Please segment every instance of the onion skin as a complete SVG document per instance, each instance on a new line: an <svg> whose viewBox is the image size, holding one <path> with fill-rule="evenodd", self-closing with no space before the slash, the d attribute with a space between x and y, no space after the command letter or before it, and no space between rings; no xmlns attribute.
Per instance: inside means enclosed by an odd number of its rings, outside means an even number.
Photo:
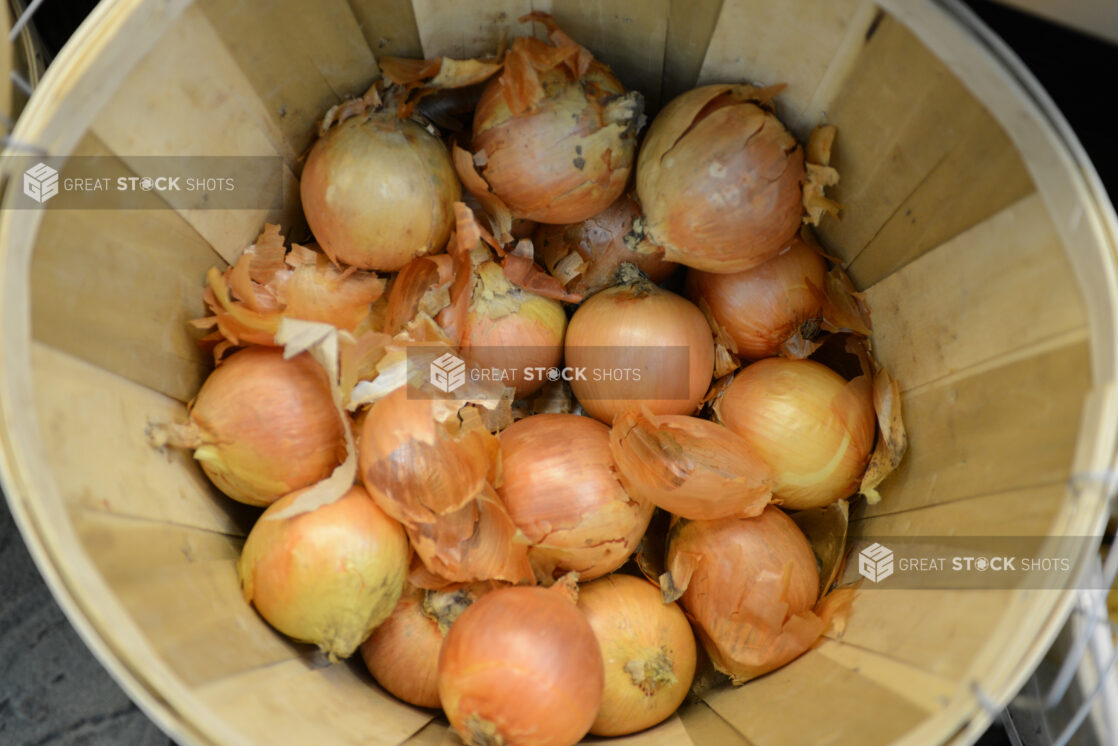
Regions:
<svg viewBox="0 0 1118 746"><path fill-rule="evenodd" d="M653 504L629 495L618 480L609 447L609 429L593 419L571 414L540 414L517 421L501 433L502 482L498 490L513 521L533 543L527 553L538 581L547 584L569 571L577 571L581 580L594 580L620 567L635 549L651 518Z"/></svg>
<svg viewBox="0 0 1118 746"><path fill-rule="evenodd" d="M663 248L654 244L642 234L633 230L634 221L641 216L640 205L632 194L626 193L603 211L579 223L562 226L541 224L536 228L534 239L536 253L553 276L557 277L568 292L587 297L615 283L618 269L625 262L633 264L653 283L664 282L679 265L663 258Z"/></svg>
<svg viewBox="0 0 1118 746"><path fill-rule="evenodd" d="M824 622L812 612L819 590L818 568L808 541L790 518L772 505L755 518L731 518L714 521L677 521L669 533L667 563L672 586L685 589L679 601L694 625L700 641L717 669L739 684L783 666L807 650L824 631Z"/></svg>
<svg viewBox="0 0 1118 746"><path fill-rule="evenodd" d="M708 309L712 320L725 331L736 347L730 350L751 361L787 353L786 344L795 339L807 341L820 332L825 301L826 269L824 258L801 238L797 236L786 250L753 268L736 273L722 274L692 270L688 272L688 296L702 308Z"/></svg>
<svg viewBox="0 0 1118 746"><path fill-rule="evenodd" d="M751 364L737 374L716 405L717 415L726 426L749 442L758 455L770 465L776 477L775 498L785 508L795 510L824 506L856 492L874 446L876 427L872 386L867 376L860 376L849 382L825 366L815 361L771 358Z"/></svg>
<svg viewBox="0 0 1118 746"><path fill-rule="evenodd" d="M445 246L453 226L453 203L460 199L461 189L450 156L442 142L422 127L388 112L376 112L350 117L326 132L313 146L301 176L300 193L307 222L324 252L334 261L366 269L396 271L415 257L438 252Z"/></svg>
<svg viewBox="0 0 1118 746"><path fill-rule="evenodd" d="M599 736L614 736L630 734L653 726L670 716L681 704L689 691L696 668L696 642L689 623L678 604L664 604L659 589L644 579L616 573L580 587L578 605L587 618L598 639L602 654L605 675L602 705L589 733Z"/></svg>
<svg viewBox="0 0 1118 746"><path fill-rule="evenodd" d="M440 700L451 725L466 744L481 746L512 744L519 746L573 746L587 733L597 714L603 691L602 655L592 628L574 603L556 588L512 587L491 591L466 610L451 627L440 654L438 684Z"/></svg>
<svg viewBox="0 0 1118 746"><path fill-rule="evenodd" d="M335 407L326 374L307 353L286 361L280 348L249 347L230 356L205 380L191 409L190 420L199 435L194 454L208 477L221 491L238 502L265 507L290 492L311 485L330 475L345 458L344 424Z"/></svg>
<svg viewBox="0 0 1118 746"><path fill-rule="evenodd" d="M632 368L642 372L639 398L613 398L619 393L634 390L634 382L612 383L589 379L571 381L572 391L588 414L609 425L616 416L629 409L643 407L654 414L692 414L698 407L710 384L714 367L714 343L708 323L699 309L684 298L644 281L636 281L604 290L592 296L579 307L569 322L566 339L565 362L568 367L593 369ZM681 387L682 370L664 370L671 356L666 348L687 348L686 390Z"/></svg>
<svg viewBox="0 0 1118 746"><path fill-rule="evenodd" d="M802 222L803 149L774 115L764 107L776 90L742 85L712 85L693 89L672 100L655 118L643 142L637 162L636 189L645 212L648 237L666 248L665 258L708 272L738 272L765 262L789 244Z"/></svg>
<svg viewBox="0 0 1118 746"><path fill-rule="evenodd" d="M287 519L270 519L288 506L301 494L297 491L273 504L259 519L248 536L238 566L244 596L273 627L296 640L316 644L333 659L348 657L391 612L399 599L408 569L409 549L403 528L381 511L362 488L356 485L335 502Z"/></svg>

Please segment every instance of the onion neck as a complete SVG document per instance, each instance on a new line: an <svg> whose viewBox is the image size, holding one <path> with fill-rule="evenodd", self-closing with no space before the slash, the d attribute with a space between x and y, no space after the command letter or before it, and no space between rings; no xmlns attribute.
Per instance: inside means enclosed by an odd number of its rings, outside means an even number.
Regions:
<svg viewBox="0 0 1118 746"><path fill-rule="evenodd" d="M505 740L494 723L481 717L475 713L468 718L465 724L467 730L466 741L470 746L505 746Z"/></svg>
<svg viewBox="0 0 1118 746"><path fill-rule="evenodd" d="M672 663L665 650L661 648L648 658L631 660L625 664L624 669L629 674L634 685L638 688L647 696L653 696L662 688L673 685L677 682Z"/></svg>
<svg viewBox="0 0 1118 746"><path fill-rule="evenodd" d="M435 591L429 590L424 593L421 603L422 612L437 624L442 635L446 635L450 627L460 614L476 600L474 594L467 588L463 588L453 591Z"/></svg>
<svg viewBox="0 0 1118 746"><path fill-rule="evenodd" d="M648 295L658 289L637 266L630 262L623 262L618 269L615 278L617 285L624 288L637 297Z"/></svg>

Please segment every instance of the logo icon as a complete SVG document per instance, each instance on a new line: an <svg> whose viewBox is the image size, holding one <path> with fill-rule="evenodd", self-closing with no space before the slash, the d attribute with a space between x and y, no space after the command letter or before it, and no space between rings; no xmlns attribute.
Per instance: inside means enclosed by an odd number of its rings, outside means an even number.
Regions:
<svg viewBox="0 0 1118 746"><path fill-rule="evenodd" d="M881 582L893 574L894 570L894 555L892 551L879 543L874 543L859 553L858 571L862 576L874 583Z"/></svg>
<svg viewBox="0 0 1118 746"><path fill-rule="evenodd" d="M429 376L431 384L444 393L451 393L465 383L465 362L460 358L448 352L439 357L430 364Z"/></svg>
<svg viewBox="0 0 1118 746"><path fill-rule="evenodd" d="M58 193L58 171L41 162L26 170L24 174L23 185L24 194L41 204L47 201Z"/></svg>

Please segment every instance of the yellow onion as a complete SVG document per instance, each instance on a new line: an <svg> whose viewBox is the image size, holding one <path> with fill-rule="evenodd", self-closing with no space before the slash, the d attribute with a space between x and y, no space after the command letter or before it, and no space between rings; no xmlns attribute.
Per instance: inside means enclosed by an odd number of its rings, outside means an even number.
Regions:
<svg viewBox="0 0 1118 746"><path fill-rule="evenodd" d="M654 414L691 414L697 409L710 384L714 366L714 344L710 329L702 313L694 304L639 277L632 265L623 265L620 274L623 284L595 293L579 307L569 322L565 348L565 365L576 371L570 374L572 390L586 413L610 425L615 416L633 407L644 407ZM584 370L585 376L577 376L578 369Z"/></svg>
<svg viewBox="0 0 1118 746"><path fill-rule="evenodd" d="M665 248L665 258L702 270L714 272L735 272L751 268L776 255L789 244L801 224L804 151L767 105L779 88L760 89L746 85L710 85L690 90L671 101L655 118L642 145L637 164L636 188L645 213L648 236Z"/></svg>
<svg viewBox="0 0 1118 746"><path fill-rule="evenodd" d="M182 425L156 426L148 434L153 444L190 448L212 482L229 497L246 504L264 506L293 491L313 484L329 476L346 457L344 421L336 408L325 371L306 353L285 361L281 348L251 347L230 355L204 382L190 410L188 422Z"/></svg>
<svg viewBox="0 0 1118 746"><path fill-rule="evenodd" d="M384 514L361 487L356 485L335 502L286 518L276 517L296 500L302 492L293 493L271 505L260 517L247 538L238 567L245 599L253 604L264 619L281 632L297 640L316 644L333 659L348 657L392 611L401 594L408 567L409 548L401 525Z"/></svg>
<svg viewBox="0 0 1118 746"><path fill-rule="evenodd" d="M729 350L751 361L782 354L788 357L804 357L811 352L810 341L821 332L825 300L826 268L823 257L797 235L785 250L756 267L736 273L722 274L691 270L688 274L688 293L691 299L707 312L715 328L723 330L730 341Z"/></svg>
<svg viewBox="0 0 1118 746"><path fill-rule="evenodd" d="M678 598L695 627L698 638L717 669L730 676L736 685L783 666L807 650L824 631L826 623L812 611L820 589L817 563L808 541L792 520L777 508L769 505L759 517L698 521L676 520L668 536L667 574L661 579L667 598Z"/></svg>
<svg viewBox="0 0 1118 746"><path fill-rule="evenodd" d="M663 258L663 248L651 243L644 234L634 230L633 223L642 216L639 204L632 194L626 193L602 212L579 223L564 226L540 224L536 229L534 239L536 253L552 275L556 277L568 292L588 296L614 284L618 270L623 263L632 263L653 283L663 282L671 275L678 265Z"/></svg>
<svg viewBox="0 0 1118 746"><path fill-rule="evenodd" d="M716 406L717 415L727 427L743 437L772 469L776 479L774 497L786 508L796 510L822 506L855 493L873 449L876 425L872 385L867 375L861 375L849 382L832 370L815 361L771 358L754 363L740 371L722 394Z"/></svg>
<svg viewBox="0 0 1118 746"><path fill-rule="evenodd" d="M610 446L622 483L630 494L644 499L666 511L684 518L704 520L734 516L751 517L759 514L770 501L775 482L770 467L753 451L748 442L724 426L698 418L680 415L656 416L634 408L617 417L610 432Z"/></svg>
<svg viewBox="0 0 1118 746"><path fill-rule="evenodd" d="M572 746L585 735L596 717L603 692L602 656L593 630L574 602L571 589L561 584L549 588L515 587L497 589L483 596L458 617L444 641L438 664L438 687L441 703L452 727L467 745L516 744L520 746Z"/></svg>
<svg viewBox="0 0 1118 746"><path fill-rule="evenodd" d="M650 727L664 720L678 708L689 691L696 667L696 642L689 623L676 603L664 604L659 589L644 579L616 573L580 587L578 605L587 618L598 640L604 665L604 688L601 707L589 733L600 736L615 736L633 733Z"/></svg>
<svg viewBox="0 0 1118 746"><path fill-rule="evenodd" d="M376 681L390 693L405 702L422 707L435 708L440 706L437 684L437 663L443 640L452 623L488 587L481 584L445 591L424 590L407 583L400 599L390 615L361 646L363 660Z"/></svg>
<svg viewBox="0 0 1118 746"><path fill-rule="evenodd" d="M563 33L546 14L534 13L521 20L539 20L547 25L552 45L531 37L517 37L505 57L502 74L487 84L475 113L472 142L473 158L461 175L467 187L484 204L495 195L516 217L547 223L574 223L588 218L609 206L624 191L636 152L636 133L641 123L643 103L640 94L626 91L611 71ZM480 175L488 189L479 189L475 173ZM464 164L456 159L461 173Z"/></svg>
<svg viewBox="0 0 1118 746"><path fill-rule="evenodd" d="M649 522L654 506L642 499L630 496L618 480L609 447L609 429L591 418L570 414L539 414L517 421L501 433L502 482L498 490L513 521L532 543L527 553L538 580L546 584L572 570L583 580L595 579L620 567L634 551Z"/></svg>
<svg viewBox="0 0 1118 746"><path fill-rule="evenodd" d="M301 176L300 193L307 221L321 247L332 260L365 269L396 271L417 256L438 252L446 245L453 223L453 205L462 192L448 152L440 139L422 126L373 106L330 127L330 114L324 124L329 127L313 145Z"/></svg>

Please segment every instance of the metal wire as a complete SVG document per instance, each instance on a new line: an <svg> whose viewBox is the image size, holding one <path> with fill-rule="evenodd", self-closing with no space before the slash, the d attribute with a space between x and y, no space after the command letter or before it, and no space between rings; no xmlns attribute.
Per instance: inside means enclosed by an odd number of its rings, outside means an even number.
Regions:
<svg viewBox="0 0 1118 746"><path fill-rule="evenodd" d="M32 0L32 1L12 26L8 38L9 42L13 42L24 28L31 20L34 14L45 0Z"/></svg>

